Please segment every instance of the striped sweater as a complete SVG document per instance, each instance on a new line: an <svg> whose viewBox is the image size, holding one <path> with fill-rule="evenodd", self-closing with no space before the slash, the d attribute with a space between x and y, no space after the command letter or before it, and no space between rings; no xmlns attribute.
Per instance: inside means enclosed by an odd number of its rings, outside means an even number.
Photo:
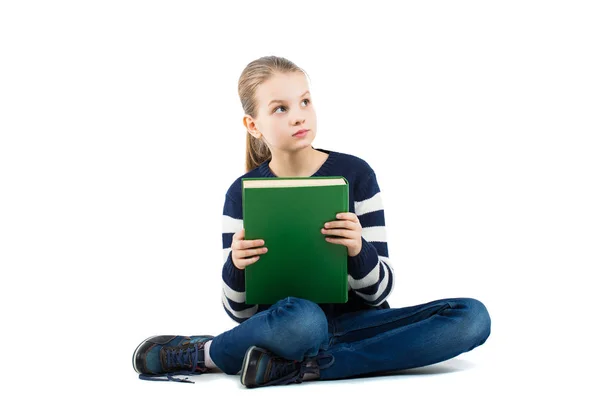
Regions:
<svg viewBox="0 0 600 398"><path fill-rule="evenodd" d="M336 316L344 313L367 309L379 309L390 308L387 299L394 288L394 271L389 258L386 235L384 213L381 194L374 171L367 162L355 156L324 149L316 149L329 154L325 162L313 176L343 176L349 181L349 210L358 216L362 229L362 249L356 257L348 257L348 302L339 304L319 304L327 316ZM236 179L226 193L222 219L223 266L222 273L222 302L224 310L234 321L241 323L257 313L271 307L265 304L257 305L245 304L245 273L233 265L231 247L233 235L243 228L243 221L241 179L248 177L276 177L269 168L268 160L254 169Z"/></svg>

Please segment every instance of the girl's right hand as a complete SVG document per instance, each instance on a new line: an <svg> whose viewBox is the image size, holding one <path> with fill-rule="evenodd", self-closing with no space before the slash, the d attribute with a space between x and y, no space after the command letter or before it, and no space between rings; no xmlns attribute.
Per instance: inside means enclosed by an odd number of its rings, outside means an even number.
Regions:
<svg viewBox="0 0 600 398"><path fill-rule="evenodd" d="M256 262L261 257L258 256L267 252L267 247L259 247L264 245L264 241L260 239L254 240L244 240L245 230L243 229L234 234L231 247L232 251L232 260L235 267L243 271L247 266Z"/></svg>

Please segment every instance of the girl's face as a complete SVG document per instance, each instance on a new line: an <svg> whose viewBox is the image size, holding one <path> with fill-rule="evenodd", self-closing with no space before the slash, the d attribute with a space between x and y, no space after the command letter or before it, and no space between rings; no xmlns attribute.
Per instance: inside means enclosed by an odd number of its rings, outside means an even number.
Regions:
<svg viewBox="0 0 600 398"><path fill-rule="evenodd" d="M310 95L305 75L300 72L292 73L276 74L257 88L256 93L256 98L258 102L258 111L256 119L252 119L246 126L254 137L263 139L271 151L278 150L293 151L310 146L316 135L316 115ZM310 130L302 137L294 137L295 132L302 129Z"/></svg>

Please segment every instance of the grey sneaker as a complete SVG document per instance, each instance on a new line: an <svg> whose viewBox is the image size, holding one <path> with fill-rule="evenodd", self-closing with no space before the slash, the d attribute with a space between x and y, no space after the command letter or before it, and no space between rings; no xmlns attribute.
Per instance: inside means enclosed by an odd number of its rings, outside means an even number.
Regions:
<svg viewBox="0 0 600 398"><path fill-rule="evenodd" d="M193 382L187 379L174 378L173 375L193 375L205 373L208 369L205 367L204 356L204 345L215 336L208 335L200 336L188 336L163 335L151 337L145 340L138 346L134 352L132 360L134 370L139 374L139 378L144 380L165 381Z"/></svg>
<svg viewBox="0 0 600 398"><path fill-rule="evenodd" d="M320 370L330 367L335 362L335 358L330 354L325 354L321 353L314 357L308 358L303 361L290 360L277 356L270 352L260 347L252 346L247 351L244 358L241 375L241 383L248 388L260 387L274 385L282 385L302 382L305 374L311 373L315 379L320 377ZM319 367L318 360L325 358L332 358L328 364Z"/></svg>

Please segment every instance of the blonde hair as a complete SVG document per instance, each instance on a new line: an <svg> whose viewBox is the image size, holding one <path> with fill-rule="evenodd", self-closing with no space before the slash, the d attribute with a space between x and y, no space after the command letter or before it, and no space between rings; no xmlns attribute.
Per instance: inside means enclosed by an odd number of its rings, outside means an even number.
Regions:
<svg viewBox="0 0 600 398"><path fill-rule="evenodd" d="M307 73L302 69L286 58L275 56L264 56L249 63L242 72L238 82L238 92L244 113L254 118L257 118L258 106L258 102L255 95L258 86L270 78L277 73L294 73L299 72L303 73L308 77ZM246 140L246 172L248 172L266 161L271 159L271 153L268 147L261 139L257 139L248 132Z"/></svg>

